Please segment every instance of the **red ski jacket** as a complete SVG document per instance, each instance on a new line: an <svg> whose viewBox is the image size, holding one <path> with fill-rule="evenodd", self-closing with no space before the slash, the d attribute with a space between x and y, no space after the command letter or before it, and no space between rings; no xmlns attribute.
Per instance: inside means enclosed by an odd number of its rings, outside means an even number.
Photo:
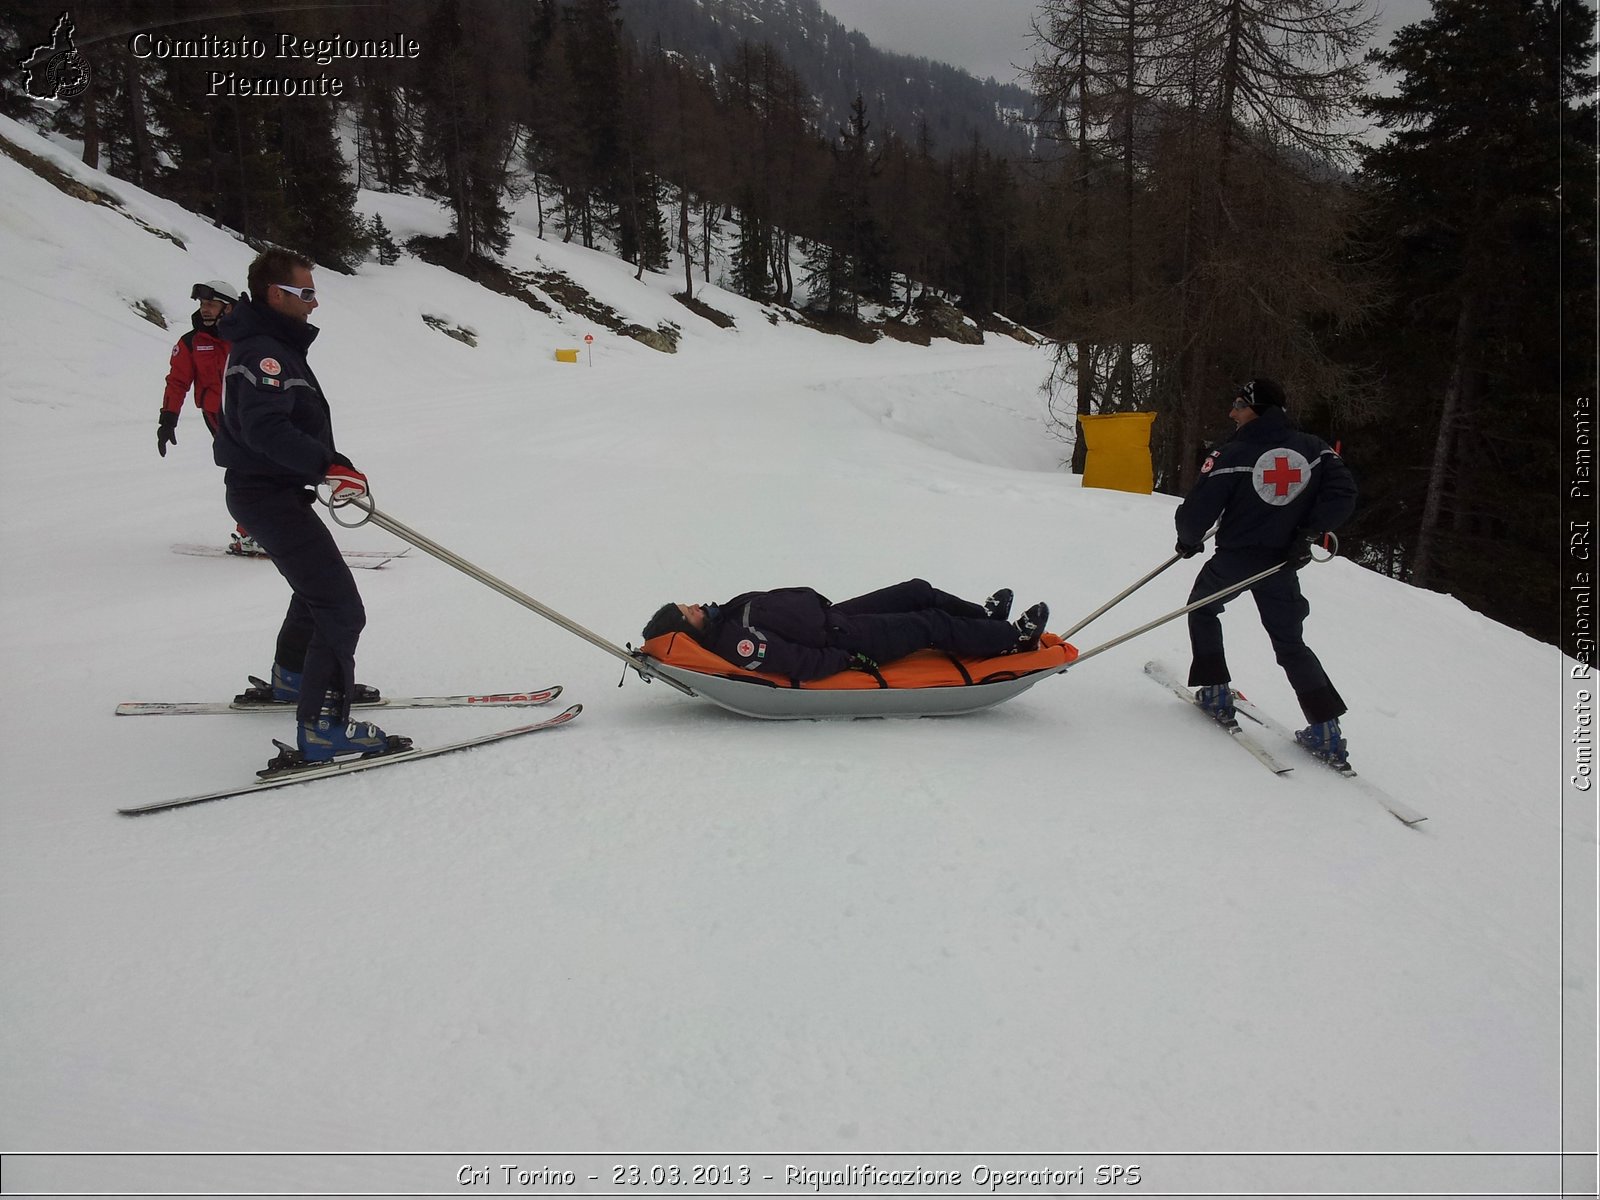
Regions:
<svg viewBox="0 0 1600 1200"><path fill-rule="evenodd" d="M180 412L184 399L192 384L195 394L195 404L211 417L221 411L223 376L230 344L203 325L197 312L193 318L194 328L182 335L173 348L162 407L164 411Z"/></svg>

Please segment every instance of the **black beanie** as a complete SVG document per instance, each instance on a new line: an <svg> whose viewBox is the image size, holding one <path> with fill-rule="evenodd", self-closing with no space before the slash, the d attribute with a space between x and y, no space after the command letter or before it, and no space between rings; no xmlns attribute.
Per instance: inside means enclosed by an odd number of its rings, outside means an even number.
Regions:
<svg viewBox="0 0 1600 1200"><path fill-rule="evenodd" d="M694 627L683 614L677 603L667 603L660 607L652 616L642 629L642 636L647 641L665 634L675 632L695 633Z"/></svg>
<svg viewBox="0 0 1600 1200"><path fill-rule="evenodd" d="M1257 377L1240 386L1237 395L1245 400L1258 411L1268 405L1286 409L1286 398L1282 388L1277 382L1269 378Z"/></svg>

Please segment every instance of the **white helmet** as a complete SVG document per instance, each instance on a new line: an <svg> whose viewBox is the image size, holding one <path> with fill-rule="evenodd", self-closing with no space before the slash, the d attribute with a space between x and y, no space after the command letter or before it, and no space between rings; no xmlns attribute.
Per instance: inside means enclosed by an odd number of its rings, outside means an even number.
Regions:
<svg viewBox="0 0 1600 1200"><path fill-rule="evenodd" d="M191 291L191 299L202 300L216 299L230 305L238 303L238 291L225 281L213 280L203 283L195 284Z"/></svg>

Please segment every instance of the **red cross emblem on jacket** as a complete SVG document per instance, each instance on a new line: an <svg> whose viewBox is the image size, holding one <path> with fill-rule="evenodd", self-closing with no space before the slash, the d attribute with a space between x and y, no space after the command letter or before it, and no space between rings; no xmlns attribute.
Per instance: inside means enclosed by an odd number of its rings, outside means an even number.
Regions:
<svg viewBox="0 0 1600 1200"><path fill-rule="evenodd" d="M1301 471L1291 466L1288 458L1280 455L1276 457L1273 467L1262 475L1263 480L1274 487L1276 495L1282 497L1288 495L1292 484L1300 482L1303 476Z"/></svg>
<svg viewBox="0 0 1600 1200"><path fill-rule="evenodd" d="M1276 508L1287 505L1304 492L1309 483L1312 464L1300 452L1288 447L1278 447L1267 451L1258 458L1252 470L1254 487L1259 499Z"/></svg>

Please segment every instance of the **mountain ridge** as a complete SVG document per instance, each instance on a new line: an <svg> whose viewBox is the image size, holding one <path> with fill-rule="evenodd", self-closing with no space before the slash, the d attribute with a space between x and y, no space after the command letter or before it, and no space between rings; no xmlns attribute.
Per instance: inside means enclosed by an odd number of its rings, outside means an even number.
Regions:
<svg viewBox="0 0 1600 1200"><path fill-rule="evenodd" d="M1027 89L990 79L982 80L951 64L881 49L821 8L817 0L619 0L619 14L642 48L657 43L702 67L721 68L741 41L770 44L807 84L818 104L817 123L823 134L832 135L848 120L849 106L858 92L867 99L870 119L915 145L924 119L932 152L942 155L966 146L974 136L991 151L1015 159L1032 154L1035 136L1029 122L1035 99Z"/></svg>

